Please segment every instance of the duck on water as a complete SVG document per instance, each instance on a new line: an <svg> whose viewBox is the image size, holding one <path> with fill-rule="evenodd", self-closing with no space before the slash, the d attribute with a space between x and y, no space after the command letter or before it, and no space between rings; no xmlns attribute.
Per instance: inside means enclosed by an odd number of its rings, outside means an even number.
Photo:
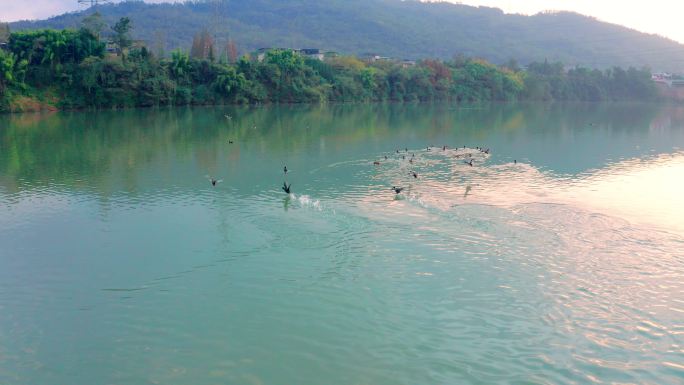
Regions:
<svg viewBox="0 0 684 385"><path fill-rule="evenodd" d="M282 189L285 193L290 194L291 192L291 184L289 185L285 182L284 182L282 187L281 187Z"/></svg>

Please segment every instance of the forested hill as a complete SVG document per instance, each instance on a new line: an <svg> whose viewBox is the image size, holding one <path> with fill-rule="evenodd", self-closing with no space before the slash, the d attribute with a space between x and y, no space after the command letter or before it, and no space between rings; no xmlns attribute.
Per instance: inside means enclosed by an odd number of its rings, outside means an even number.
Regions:
<svg viewBox="0 0 684 385"><path fill-rule="evenodd" d="M522 65L534 61L560 61L570 66L577 65L602 68L613 66L648 66L657 71L681 71L684 67L684 45L655 35L650 35L574 13L546 13L530 16L504 14L500 9L467 6L449 3L390 0L224 0L218 5L201 1L188 2L184 4L147 4L136 1L100 6L99 10L110 25L123 15L133 19L135 37L147 41L150 47L164 45L166 49L190 47L193 35L205 28L215 31L220 41L230 36L243 54L260 47L320 48L350 54L372 53L384 56L410 59L427 58L450 58L458 54L483 58L500 64L514 58ZM85 13L91 12L70 13L41 21L12 23L13 30L78 27Z"/></svg>

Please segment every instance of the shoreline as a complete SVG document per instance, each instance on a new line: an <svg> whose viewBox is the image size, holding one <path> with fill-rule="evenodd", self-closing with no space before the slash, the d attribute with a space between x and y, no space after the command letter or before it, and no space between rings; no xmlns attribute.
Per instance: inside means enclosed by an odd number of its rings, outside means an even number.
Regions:
<svg viewBox="0 0 684 385"><path fill-rule="evenodd" d="M147 106L149 105L100 108L89 107L79 108L60 108L56 106L40 103L44 108L17 110L0 110L0 116L28 114L43 114L65 112L107 112L141 110L155 110L189 108L204 108L219 107L246 108L294 106L352 106L407 105L447 105L464 109L473 109L467 107L477 105L502 104L529 104L527 103L552 105L559 104L584 104L589 105L612 104L656 104L666 106L684 106L684 103L670 99L662 100L625 100L603 101L568 100L495 100L471 102L462 102L451 100L411 101L360 101L356 102L344 101L330 101L322 103L308 102L293 102L287 103L283 102L265 103L226 103L204 104L161 105Z"/></svg>

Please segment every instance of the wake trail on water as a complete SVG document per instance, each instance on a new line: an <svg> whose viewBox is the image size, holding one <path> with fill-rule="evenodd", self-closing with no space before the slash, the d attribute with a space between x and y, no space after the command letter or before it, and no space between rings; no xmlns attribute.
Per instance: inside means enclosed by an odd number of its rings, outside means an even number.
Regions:
<svg viewBox="0 0 684 385"><path fill-rule="evenodd" d="M312 198L308 195L298 195L291 192L286 199L290 199L290 200L298 205L298 207L303 208L312 209L318 211L323 211L327 209L322 205L320 200Z"/></svg>

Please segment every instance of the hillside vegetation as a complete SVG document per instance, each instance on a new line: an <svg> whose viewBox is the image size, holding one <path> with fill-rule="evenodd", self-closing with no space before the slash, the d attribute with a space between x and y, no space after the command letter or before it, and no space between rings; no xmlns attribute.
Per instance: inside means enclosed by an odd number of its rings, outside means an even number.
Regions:
<svg viewBox="0 0 684 385"><path fill-rule="evenodd" d="M241 54L262 47L318 48L356 55L371 53L404 59L436 58L449 59L458 54L485 59L498 64L514 59L523 64L546 60L603 69L613 66L649 67L655 71L681 71L684 67L684 46L668 39L642 33L573 13L546 13L530 16L505 14L497 9L438 2L427 3L409 0L225 0L209 2L196 1L179 4L146 4L136 0L98 7L107 23L112 24L121 17L130 17L136 27L133 38L145 40L157 52L163 47L167 53L174 48L189 48L194 34L207 28L221 41L234 40ZM12 30L79 28L85 12L67 14L41 21L12 23Z"/></svg>
<svg viewBox="0 0 684 385"><path fill-rule="evenodd" d="M352 56L338 56L320 60L306 57L290 49L279 49L266 52L262 60L244 56L240 58L217 54L218 49L208 32L195 36L191 54L179 49L171 52L170 58L158 57L144 46L137 46L130 36L135 27L128 18L122 18L108 28L99 15L93 14L84 19L82 29L44 30L11 33L7 50L0 49L0 111L23 111L49 108L66 109L206 104L364 102L395 102L434 101L471 102L521 100L653 100L658 96L649 71L616 67L603 71L577 67L566 72L562 63L534 62L524 72L512 62L507 67L495 65L483 60L460 56L450 61L427 59L412 63L382 60L374 62L364 62ZM109 52L100 36L106 30L111 31Z"/></svg>

